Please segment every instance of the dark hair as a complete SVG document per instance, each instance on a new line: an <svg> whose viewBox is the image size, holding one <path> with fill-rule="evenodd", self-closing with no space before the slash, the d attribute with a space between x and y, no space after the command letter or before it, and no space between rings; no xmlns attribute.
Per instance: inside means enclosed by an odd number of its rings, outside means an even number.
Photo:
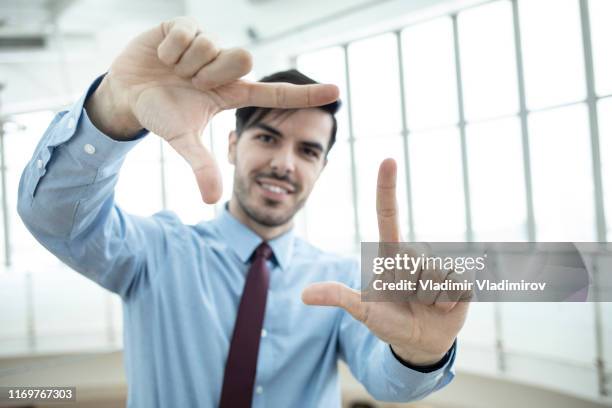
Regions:
<svg viewBox="0 0 612 408"><path fill-rule="evenodd" d="M276 108L265 108L249 106L237 109L235 114L236 118L236 133L240 136L243 131L259 123L271 112ZM284 71L277 72L259 80L259 82L284 82L299 85L316 84L319 83L295 69L291 69ZM337 129L337 122L335 115L341 105L341 101L337 100L329 104L315 107L331 114L333 123L330 138L327 149L326 154L330 151L335 142Z"/></svg>

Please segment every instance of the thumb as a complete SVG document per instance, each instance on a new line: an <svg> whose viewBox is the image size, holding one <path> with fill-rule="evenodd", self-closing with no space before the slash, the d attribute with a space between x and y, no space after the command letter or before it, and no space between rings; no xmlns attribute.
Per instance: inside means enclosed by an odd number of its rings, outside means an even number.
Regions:
<svg viewBox="0 0 612 408"><path fill-rule="evenodd" d="M349 313L356 319L363 322L368 313L366 311L367 307L366 303L361 302L361 292L353 289L339 282L320 282L309 285L302 293L302 301L308 305L331 306L341 307Z"/></svg>
<svg viewBox="0 0 612 408"><path fill-rule="evenodd" d="M222 192L222 184L220 171L214 157L203 145L198 135L194 134L188 134L174 138L168 142L189 164L194 172L203 201L211 205L220 199Z"/></svg>

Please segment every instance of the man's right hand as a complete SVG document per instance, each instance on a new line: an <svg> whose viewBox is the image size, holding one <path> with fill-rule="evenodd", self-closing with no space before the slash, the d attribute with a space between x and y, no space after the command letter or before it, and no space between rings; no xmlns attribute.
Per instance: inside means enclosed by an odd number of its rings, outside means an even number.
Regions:
<svg viewBox="0 0 612 408"><path fill-rule="evenodd" d="M296 85L280 83L262 83L245 81L240 78L250 72L252 64L250 54L242 49L219 49L201 33L196 22L187 17L177 17L137 36L114 61L99 87L88 101L86 108L93 123L106 134L116 139L129 139L140 129L145 128L166 140L191 166L196 177L203 201L214 204L220 198L222 190L220 173L214 158L201 143L200 136L207 124L214 115L223 110L249 106L280 108L296 108L320 106L332 102L338 98L338 89L332 85Z"/></svg>

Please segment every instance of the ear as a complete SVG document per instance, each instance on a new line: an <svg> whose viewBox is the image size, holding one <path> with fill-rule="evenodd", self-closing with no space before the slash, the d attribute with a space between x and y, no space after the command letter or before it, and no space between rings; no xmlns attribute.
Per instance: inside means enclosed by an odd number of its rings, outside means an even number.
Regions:
<svg viewBox="0 0 612 408"><path fill-rule="evenodd" d="M229 138L228 147L228 160L230 164L235 165L236 153L236 147L238 140L238 136L235 130L233 130L229 133L228 138Z"/></svg>

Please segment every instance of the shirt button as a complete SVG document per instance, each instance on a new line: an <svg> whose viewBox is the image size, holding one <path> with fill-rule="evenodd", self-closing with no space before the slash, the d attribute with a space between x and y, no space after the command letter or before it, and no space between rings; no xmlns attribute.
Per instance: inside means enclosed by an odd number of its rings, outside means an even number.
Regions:
<svg viewBox="0 0 612 408"><path fill-rule="evenodd" d="M255 390L256 393L258 394L262 394L263 392L263 387L261 386L257 386Z"/></svg>
<svg viewBox="0 0 612 408"><path fill-rule="evenodd" d="M92 155L94 154L96 150L94 146L90 144L85 144L83 148L86 153Z"/></svg>
<svg viewBox="0 0 612 408"><path fill-rule="evenodd" d="M262 329L261 333L261 337L264 338L267 336L267 332L266 329Z"/></svg>
<svg viewBox="0 0 612 408"><path fill-rule="evenodd" d="M73 129L75 127L76 123L74 119L75 118L70 117L68 120L67 125L68 129Z"/></svg>
<svg viewBox="0 0 612 408"><path fill-rule="evenodd" d="M36 161L36 165L38 169L42 169L43 167L43 163L42 159L39 159Z"/></svg>

